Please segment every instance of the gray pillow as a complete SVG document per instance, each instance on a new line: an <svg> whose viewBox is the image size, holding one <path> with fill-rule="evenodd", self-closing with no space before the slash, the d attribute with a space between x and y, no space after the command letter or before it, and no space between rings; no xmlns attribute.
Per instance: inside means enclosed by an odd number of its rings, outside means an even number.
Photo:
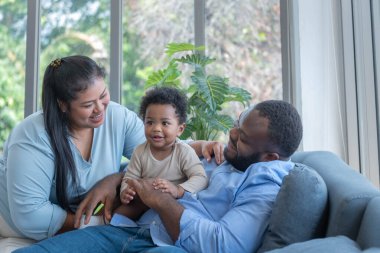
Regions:
<svg viewBox="0 0 380 253"><path fill-rule="evenodd" d="M316 239L305 242L297 243L288 246L284 248L273 250L266 253L360 253L362 252L360 248L356 242L345 236L339 236L335 237L329 237L321 239Z"/></svg>
<svg viewBox="0 0 380 253"><path fill-rule="evenodd" d="M261 246L257 252L259 253L283 247L293 243L306 241L320 236L322 232L321 224L326 218L324 214L326 208L328 195L326 186L322 178L316 171L305 165L297 163L287 176L285 176L281 187L274 204L267 231L264 235L263 242Z"/></svg>

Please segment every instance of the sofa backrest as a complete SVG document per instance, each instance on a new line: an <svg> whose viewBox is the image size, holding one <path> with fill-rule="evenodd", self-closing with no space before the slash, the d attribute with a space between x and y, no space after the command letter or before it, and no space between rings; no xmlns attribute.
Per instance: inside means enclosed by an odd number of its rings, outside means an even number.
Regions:
<svg viewBox="0 0 380 253"><path fill-rule="evenodd" d="M327 213L328 217L326 233L326 237L331 236L344 235L354 240L357 238L364 212L369 201L373 198L380 195L380 191L366 178L349 166L333 153L326 151L313 151L311 152L296 152L292 157L292 161L302 163L312 168L318 172L326 183L328 194L328 209Z"/></svg>

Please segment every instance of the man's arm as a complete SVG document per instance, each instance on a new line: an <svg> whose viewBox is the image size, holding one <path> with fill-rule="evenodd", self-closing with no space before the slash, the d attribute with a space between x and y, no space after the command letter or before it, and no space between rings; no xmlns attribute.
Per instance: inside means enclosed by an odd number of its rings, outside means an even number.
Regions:
<svg viewBox="0 0 380 253"><path fill-rule="evenodd" d="M229 207L223 206L218 206L218 201L214 203L216 209L213 211L210 204L206 212L202 203L198 205L191 201L191 205L195 208L185 208L174 200L171 196L152 189L149 182L141 180L129 181L129 183L133 183L136 190L146 204L155 210L159 215L168 233L176 245L190 252L254 252L259 246L268 223L273 203L279 188L277 184L265 178L264 180L260 180L258 185L256 179L246 183L248 185L242 186ZM220 210L225 208L225 212Z"/></svg>

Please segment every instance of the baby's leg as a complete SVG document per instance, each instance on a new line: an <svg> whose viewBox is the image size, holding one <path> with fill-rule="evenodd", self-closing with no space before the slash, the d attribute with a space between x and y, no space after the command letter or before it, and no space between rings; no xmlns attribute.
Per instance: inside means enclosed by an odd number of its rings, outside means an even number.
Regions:
<svg viewBox="0 0 380 253"><path fill-rule="evenodd" d="M128 204L122 204L117 208L115 209L114 213L117 213L126 216L131 219L133 220L137 220L143 213L149 209L139 198L135 198L133 201Z"/></svg>

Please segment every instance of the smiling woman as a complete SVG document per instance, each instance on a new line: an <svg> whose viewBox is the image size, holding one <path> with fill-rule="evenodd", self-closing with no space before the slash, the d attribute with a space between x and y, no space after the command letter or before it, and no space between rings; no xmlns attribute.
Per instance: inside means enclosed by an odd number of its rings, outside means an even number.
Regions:
<svg viewBox="0 0 380 253"><path fill-rule="evenodd" d="M105 76L104 69L89 57L77 55L54 60L47 66L43 80L42 101L43 111L36 112L25 119L13 130L4 148L4 156L0 162L0 214L5 221L18 237L26 237L38 240L46 238L65 231L74 229L74 211L87 192L98 182L102 187L103 195L99 195L90 208L94 209L96 204L100 202L104 203L106 211L110 210L116 194L115 184L121 181L122 176L119 172L121 156L130 157L135 146L145 141L142 122L135 113L120 105L110 101L109 93L104 80Z"/></svg>

